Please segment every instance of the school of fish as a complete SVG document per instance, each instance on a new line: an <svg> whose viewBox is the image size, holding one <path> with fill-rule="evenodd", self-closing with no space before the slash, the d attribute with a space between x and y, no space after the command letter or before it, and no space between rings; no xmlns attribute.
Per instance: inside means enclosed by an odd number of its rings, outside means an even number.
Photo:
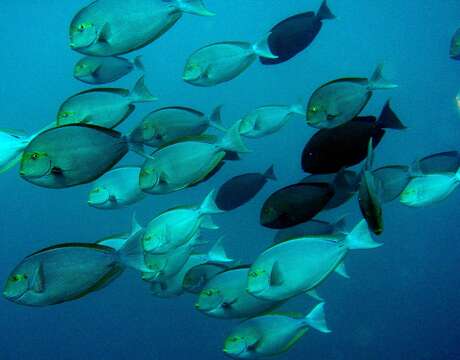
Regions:
<svg viewBox="0 0 460 360"><path fill-rule="evenodd" d="M153 102L157 99L145 83L143 59L139 56L121 57L151 43L162 36L185 14L203 17L217 16L200 0L97 0L79 11L70 22L69 48L84 55L73 68L74 78L93 87L68 97L59 108L55 120L33 135L10 129L0 130L0 172L5 172L19 163L19 176L35 186L56 189L92 183L86 202L95 209L109 210L129 207L149 196L172 193L194 186L205 187L205 181L216 174L227 161L240 160L249 150L245 142L278 133L292 117L302 117L306 126L317 128L303 149L299 149L299 165L307 175L294 184L283 184L260 204L260 226L275 230L272 242L251 264L243 264L227 255L221 236L206 252L201 249L208 244L201 234L202 229L218 230L214 217L242 206L255 198L267 182L277 181L274 166L251 173L238 174L222 184L219 189L204 191L201 203L190 206L175 204L141 226L133 214L131 230L89 243L61 243L39 250L20 261L5 282L2 296L16 304L40 307L76 300L106 287L128 268L134 269L156 297L171 298L187 293L196 295L195 310L211 318L242 320L222 342L223 353L235 359L261 359L283 354L298 342L310 327L324 334L330 332L325 320L324 303L316 289L334 273L348 277L344 262L349 251L373 249L382 246L371 237L384 233L384 205L395 200L409 207L426 207L444 201L460 185L460 153L454 150L425 156L408 165L397 163L374 169L373 156L387 131L396 135L406 128L389 101L383 104L381 114L362 115L375 90L394 90L398 85L384 78L382 64L367 78L346 76L338 79L328 79L312 93L306 104L267 105L255 109L231 124L222 124L220 105L208 114L185 106L173 105L153 110L126 134L115 129L135 111L136 103ZM317 10L293 15L279 22L253 42L225 41L204 45L185 59L182 80L193 86L210 87L230 81L245 71L258 60L262 66L275 66L297 56L319 36L324 22L336 18L325 0ZM345 217L331 223L315 218L322 212L340 207L355 197L363 219L347 230ZM308 294L320 302L305 314L276 310L301 294ZM118 80L135 71L142 73L131 89L98 87ZM451 40L450 58L460 61L460 29ZM139 164L127 166L118 164L130 151L139 155ZM210 128L219 135L208 134Z"/></svg>

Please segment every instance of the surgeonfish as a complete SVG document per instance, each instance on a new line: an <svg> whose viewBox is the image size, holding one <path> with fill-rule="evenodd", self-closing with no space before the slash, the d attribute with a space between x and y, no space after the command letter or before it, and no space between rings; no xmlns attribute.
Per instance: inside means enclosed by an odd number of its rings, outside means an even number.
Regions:
<svg viewBox="0 0 460 360"><path fill-rule="evenodd" d="M323 333L329 333L324 314L324 303L321 303L314 307L312 311L305 316L294 313L284 313L282 312L269 314L247 320L236 326L225 340L223 352L233 358L238 359L256 359L267 358L283 354L291 349L311 327Z"/></svg>
<svg viewBox="0 0 460 360"><path fill-rule="evenodd" d="M374 90L385 89L394 89L396 85L384 79L382 75L383 66L379 65L373 74L370 79L362 78L343 78L331 81L323 85L316 89L310 98L307 105L307 124L313 127L320 128L333 128L349 122L359 114L369 102Z"/></svg>
<svg viewBox="0 0 460 360"><path fill-rule="evenodd" d="M263 56L269 58L277 58L270 51L267 41L267 36L257 43L253 44L247 42L235 41L220 42L205 46L195 51L188 59L185 66L183 74L183 80L192 85L204 87L214 86L231 80L235 78L245 71L257 58L257 56Z"/></svg>
<svg viewBox="0 0 460 360"><path fill-rule="evenodd" d="M181 17L183 13L188 13L203 16L210 16L215 15L206 9L201 0L176 0L172 1L156 0L109 0L96 0L79 11L71 21L69 32L69 44L72 49L86 55L104 57L124 54L142 48L157 39L172 27Z"/></svg>

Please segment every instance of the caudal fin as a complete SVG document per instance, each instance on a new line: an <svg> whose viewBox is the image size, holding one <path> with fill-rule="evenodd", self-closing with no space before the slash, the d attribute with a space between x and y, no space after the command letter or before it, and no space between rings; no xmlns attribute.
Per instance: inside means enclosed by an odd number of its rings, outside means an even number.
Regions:
<svg viewBox="0 0 460 360"><path fill-rule="evenodd" d="M202 0L175 0L175 4L177 8L181 10L182 12L201 16L213 16L216 14L215 13L208 10L204 4Z"/></svg>
<svg viewBox="0 0 460 360"><path fill-rule="evenodd" d="M293 114L297 114L301 116L306 116L306 112L304 107L300 102L296 104L295 104L290 107L290 112Z"/></svg>
<svg viewBox="0 0 460 360"><path fill-rule="evenodd" d="M269 46L268 39L271 33L268 33L263 39L253 45L253 50L255 54L261 57L267 58L274 59L278 58L278 56L273 54Z"/></svg>
<svg viewBox="0 0 460 360"><path fill-rule="evenodd" d="M131 100L133 103L140 102L149 102L154 101L159 99L150 93L150 91L145 84L145 79L143 75L136 83L131 93Z"/></svg>
<svg viewBox="0 0 460 360"><path fill-rule="evenodd" d="M242 140L240 134L241 118L227 131L225 135L222 139L217 145L221 149L233 152L240 153L245 153L249 152L249 151Z"/></svg>
<svg viewBox="0 0 460 360"><path fill-rule="evenodd" d="M387 80L383 77L383 64L379 64L373 74L369 80L368 87L369 90L388 89L392 89L397 87L399 86Z"/></svg>
<svg viewBox="0 0 460 360"><path fill-rule="evenodd" d="M406 129L406 127L401 121L391 108L390 105L390 101L388 100L385 104L379 117L377 121L377 125L381 128L386 128L400 130Z"/></svg>
<svg viewBox="0 0 460 360"><path fill-rule="evenodd" d="M214 199L215 197L215 190L212 190L205 198L200 206L199 211L202 215L216 214L223 213L224 211L218 208L217 204L216 204Z"/></svg>
<svg viewBox="0 0 460 360"><path fill-rule="evenodd" d="M327 0L324 0L322 4L317 13L317 19L322 20L331 19L335 19L336 17L331 11L327 4Z"/></svg>
<svg viewBox="0 0 460 360"><path fill-rule="evenodd" d="M149 270L145 263L143 243L142 244L142 239L145 231L139 224L136 219L135 215L133 213L131 234L125 242L123 246L117 251L120 261L123 265L127 266L139 271L144 272L148 272Z"/></svg>
<svg viewBox="0 0 460 360"><path fill-rule="evenodd" d="M220 106L215 107L209 118L209 125L214 128L224 132L228 131L227 130L223 125L222 123L221 116L222 105L218 105Z"/></svg>
<svg viewBox="0 0 460 360"><path fill-rule="evenodd" d="M362 249L370 249L379 247L383 245L374 241L371 236L366 220L362 219L346 237L345 241L347 248L351 250Z"/></svg>
<svg viewBox="0 0 460 360"><path fill-rule="evenodd" d="M213 246L208 253L208 262L221 263L230 263L234 261L233 259L228 258L228 257L224 248L222 244L223 237L220 237Z"/></svg>
<svg viewBox="0 0 460 360"><path fill-rule="evenodd" d="M326 333L330 333L331 331L328 327L325 319L324 308L324 302L322 302L314 307L305 317L303 320L304 323L309 326L321 332Z"/></svg>
<svg viewBox="0 0 460 360"><path fill-rule="evenodd" d="M274 171L274 165L271 165L265 172L263 175L266 179L269 179L275 181L277 180L277 178Z"/></svg>
<svg viewBox="0 0 460 360"><path fill-rule="evenodd" d="M142 56L136 56L133 60L132 62L135 68L141 70L141 71L145 71L145 69L144 65L142 61Z"/></svg>

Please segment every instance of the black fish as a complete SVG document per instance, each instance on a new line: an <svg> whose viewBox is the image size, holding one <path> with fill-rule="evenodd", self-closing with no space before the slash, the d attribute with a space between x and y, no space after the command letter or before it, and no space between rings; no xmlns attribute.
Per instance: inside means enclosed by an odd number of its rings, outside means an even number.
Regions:
<svg viewBox="0 0 460 360"><path fill-rule="evenodd" d="M237 176L232 178L223 184L218 191L215 200L218 207L223 210L232 210L241 206L251 200L263 187L266 183L268 179L277 180L272 165L264 174L256 173L249 173Z"/></svg>
<svg viewBox="0 0 460 360"><path fill-rule="evenodd" d="M318 174L310 175L301 180L302 183L328 183L334 190L334 195L324 208L325 210L337 208L347 202L358 190L360 182L360 175L353 171L343 169L336 174Z"/></svg>
<svg viewBox="0 0 460 360"><path fill-rule="evenodd" d="M303 13L292 16L282 21L273 27L270 31L270 35L268 39L269 48L273 54L279 57L274 59L262 57L259 58L261 63L267 65L278 64L287 61L302 51L310 45L318 34L322 27L322 20L329 19L335 19L335 17L327 6L326 0L324 0L317 14L310 12Z"/></svg>
<svg viewBox="0 0 460 360"><path fill-rule="evenodd" d="M384 229L383 220L383 214L381 202L382 187L378 179L373 174L371 170L373 160L372 149L372 140L369 141L368 148L368 157L362 173L361 183L360 183L358 200L361 212L371 230L377 235L382 234Z"/></svg>
<svg viewBox="0 0 460 360"><path fill-rule="evenodd" d="M298 183L281 189L272 194L265 202L260 213L260 222L263 226L274 229L282 229L287 228L309 221L321 211L334 195L334 190L328 183L312 183L308 184L302 183Z"/></svg>
<svg viewBox="0 0 460 360"><path fill-rule="evenodd" d="M406 128L390 107L389 100L385 105L378 119L373 116L357 117L353 120L347 123L337 127L329 129L322 129L315 133L305 146L302 155L301 163L304 171L313 174L320 174L335 173L344 168L358 164L366 158L368 145L371 138L374 148L379 144L385 133L385 128L401 130Z"/></svg>

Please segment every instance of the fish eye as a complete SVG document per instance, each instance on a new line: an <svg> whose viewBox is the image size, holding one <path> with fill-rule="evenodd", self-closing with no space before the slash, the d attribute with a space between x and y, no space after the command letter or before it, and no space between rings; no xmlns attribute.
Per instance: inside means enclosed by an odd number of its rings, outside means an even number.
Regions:
<svg viewBox="0 0 460 360"><path fill-rule="evenodd" d="M249 274L250 277L254 278L258 277L259 274L255 271L251 271Z"/></svg>
<svg viewBox="0 0 460 360"><path fill-rule="evenodd" d="M204 291L204 294L207 296L212 296L213 295L213 291L211 290L208 290Z"/></svg>
<svg viewBox="0 0 460 360"><path fill-rule="evenodd" d="M82 32L87 29L93 26L93 24L89 23L82 23L77 27L78 31Z"/></svg>
<svg viewBox="0 0 460 360"><path fill-rule="evenodd" d="M39 154L35 152L36 153L32 153L30 158L33 160L35 160L39 159L40 155Z"/></svg>
<svg viewBox="0 0 460 360"><path fill-rule="evenodd" d="M311 108L311 112L313 113L317 113L319 110L320 109L316 106L314 106Z"/></svg>

